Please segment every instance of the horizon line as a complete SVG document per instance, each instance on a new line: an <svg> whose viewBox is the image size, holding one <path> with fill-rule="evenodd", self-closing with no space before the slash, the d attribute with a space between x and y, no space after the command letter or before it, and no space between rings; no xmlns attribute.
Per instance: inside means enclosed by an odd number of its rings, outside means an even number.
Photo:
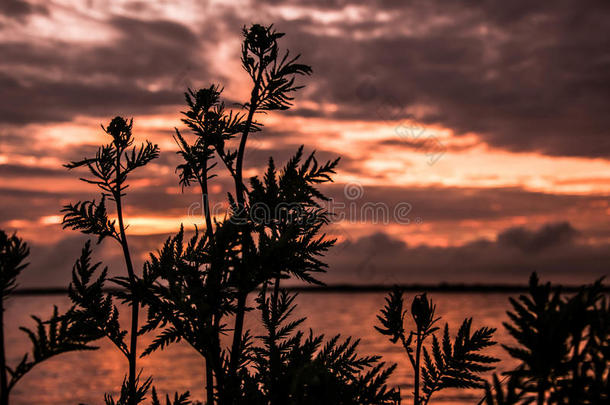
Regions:
<svg viewBox="0 0 610 405"><path fill-rule="evenodd" d="M526 284L490 283L448 283L442 282L433 284L421 283L387 284L353 284L345 283L322 285L294 285L283 287L284 289L295 292L328 293L355 293L378 292L386 292L391 290L396 286L405 291L412 292L416 291L453 292L509 293L510 292L527 292L530 287ZM31 287L29 288L20 288L13 291L12 294L22 296L53 295L68 295L68 288L60 287ZM579 290L583 286L579 285L551 286L555 289L560 289L565 292L574 292ZM103 290L108 293L120 291L122 289L112 288L107 288ZM610 286L603 286L603 291L610 292Z"/></svg>

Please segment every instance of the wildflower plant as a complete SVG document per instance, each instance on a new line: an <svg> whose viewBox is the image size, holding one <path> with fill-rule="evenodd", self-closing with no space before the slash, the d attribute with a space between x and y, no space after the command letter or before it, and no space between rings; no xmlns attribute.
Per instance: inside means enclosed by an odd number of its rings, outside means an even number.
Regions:
<svg viewBox="0 0 610 405"><path fill-rule="evenodd" d="M244 160L248 138L264 128L255 118L261 113L290 109L295 91L303 87L295 83L296 77L311 74L311 67L297 62L300 58L281 51L277 42L283 35L270 26L254 25L243 29L242 66L252 80L250 98L237 110L227 109L222 99L222 88L217 85L185 92L186 107L182 121L192 134L186 135L176 128L175 139L183 162L177 168L181 187L199 186L203 203L202 225L187 237L183 229L168 239L158 252L151 254L140 275L133 268L123 217L123 202L129 173L158 157L158 148L149 142L133 148L132 122L117 116L104 130L112 139L111 143L101 146L94 157L70 163L67 168L86 167L91 175L83 181L96 185L101 191L101 199L68 204L64 209L64 226L97 236L98 244L107 237L116 240L123 249L127 274L107 280L107 270L90 262L91 248L88 242L74 268L70 292L78 319L112 341L128 360L129 369L118 400L106 395L106 403L134 405L144 400L153 380L141 379L137 367L137 337L153 331L157 335L141 355L147 356L178 341L186 341L205 361L207 405L267 404L274 405L318 403L329 395L337 396L335 404L391 404L398 400L397 391L387 388L386 381L394 367L385 368L378 357L358 357L355 352L358 341L336 337L323 344L323 337L297 331L303 320L289 320L295 299L282 288L282 280L294 278L307 283L322 284L317 276L327 269L321 257L335 242L320 231L329 219L321 204L326 198L317 185L331 181L339 159L319 164L314 153L305 156L302 146L279 171L271 157L263 174L244 180ZM227 193L228 215L222 220L211 216L209 185L218 174L219 168L224 169L233 182L233 190ZM244 328L245 315L257 309L267 334L257 337ZM113 297L132 307L130 331L122 330ZM146 307L147 317L141 328L137 318L140 306ZM108 280L121 288L110 295L103 291ZM106 206L107 199L114 203L116 218L110 218ZM174 403L190 403L187 393L174 396ZM255 309L248 306L248 297L256 297ZM160 403L153 389L152 403ZM224 345L225 336L230 337L230 345ZM262 207L264 215L255 215Z"/></svg>
<svg viewBox="0 0 610 405"><path fill-rule="evenodd" d="M288 51L281 52L277 41L284 35L270 26L253 25L243 29L242 66L253 82L250 97L239 111L227 110L222 99L222 89L216 85L185 93L187 107L182 120L191 133L189 137L176 128L175 137L183 162L177 169L182 187L197 185L201 191L203 204L202 226L188 239L183 230L167 240L158 253L152 254L144 267L139 290L148 311L148 319L141 332L157 330L157 337L144 353L146 355L179 341L187 341L205 360L207 404L233 405L238 404L309 404L317 403L350 404L391 404L397 400L397 391L386 388L386 381L393 368L384 368L378 357L358 357L355 352L358 342L350 339L342 341L337 336L324 344L323 337L298 331L303 320L290 320L295 299L282 288L282 281L292 278L308 283L321 284L318 277L327 267L321 257L335 243L320 231L328 221L328 214L320 204L327 198L317 186L330 181L339 159L320 164L313 153L306 155L302 146L279 171L272 157L262 175L243 180L244 160L248 138L263 129L263 124L255 120L259 113L290 109L295 92L302 87L295 84L295 76L311 74L311 67L298 62L299 56L292 57ZM210 209L209 183L217 176L220 167L232 178L234 188L227 195L230 210L223 220L213 219ZM245 316L255 310L259 311L266 335L256 336L244 328ZM247 307L248 297L255 297L256 307ZM229 347L222 345L225 336L231 338ZM324 403L329 395L337 399Z"/></svg>
<svg viewBox="0 0 610 405"><path fill-rule="evenodd" d="M495 344L492 339L495 329L486 327L472 330L472 318L465 318L454 339L450 337L449 327L446 322L442 330L437 324L441 318L436 316L436 307L425 293L414 297L411 307L411 317L416 329L407 332L406 323L407 311L404 307L404 292L399 288L395 288L386 299L386 304L378 316L380 325L375 327L379 333L388 337L393 344L401 344L414 371L413 384L413 405L423 405L428 404L433 394L447 388L483 388L486 383L480 374L494 369L493 363L498 363L499 359L480 353L485 349ZM426 346L431 337L432 343Z"/></svg>
<svg viewBox="0 0 610 405"><path fill-rule="evenodd" d="M148 141L138 147L133 147L134 139L132 133L133 121L117 116L106 127L101 126L105 133L110 136L111 142L99 147L95 156L72 162L66 165L67 169L86 168L90 176L81 178L85 182L97 186L101 191L99 201L89 200L66 205L64 209L63 226L88 234L97 236L98 243L107 238L113 239L121 246L125 262L127 277L118 280L128 280L123 284L129 291L120 297L128 296L131 309L129 343L125 342L128 332L119 330L118 311L112 303L112 297L101 292L106 280L106 270L90 285L93 273L99 265L90 266L90 247L88 243L73 270L73 282L70 288L72 300L79 309L79 315L99 331L100 335L107 336L120 350L128 361L128 371L118 404L136 405L150 386L150 378L140 383L137 365L138 318L140 305L138 294L134 294L137 283L137 277L133 265L126 232L124 213L124 203L125 191L128 187L127 181L130 174L159 156L159 148ZM116 213L116 219L110 219L106 204L106 199L112 200ZM107 403L114 403L111 397L107 397Z"/></svg>

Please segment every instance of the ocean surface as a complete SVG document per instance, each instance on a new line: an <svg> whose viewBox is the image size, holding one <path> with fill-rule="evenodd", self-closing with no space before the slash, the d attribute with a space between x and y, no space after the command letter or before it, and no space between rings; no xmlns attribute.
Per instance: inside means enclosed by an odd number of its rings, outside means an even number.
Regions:
<svg viewBox="0 0 610 405"><path fill-rule="evenodd" d="M103 404L103 397L106 392L115 393L120 386L126 369L126 362L120 353L106 341L99 341L100 349L96 351L64 354L39 365L18 383L12 394L12 405L39 404ZM386 363L399 363L391 379L391 385L400 386L403 397L408 398L412 388L412 373L406 356L398 345L393 345L372 327L377 324L376 316L384 304L384 293L319 293L305 292L298 295L295 317L309 317L303 327L328 337L338 334L355 337L361 339L360 354L380 354ZM507 320L506 311L509 307L508 296L517 294L495 293L456 293L436 292L429 295L437 306L437 315L442 316L441 324L448 322L453 335L465 317L473 317L473 327L488 326L497 328L496 339L499 343L513 343L501 323ZM144 369L142 376L153 376L155 386L160 393L189 390L194 399L202 400L204 396L203 359L188 345L179 343L140 361L139 365ZM9 365L15 365L29 348L29 340L17 327L34 325L29 315L36 315L46 318L51 314L53 305L58 305L61 311L69 306L68 298L61 296L14 296L9 301L5 315L6 327L6 346ZM482 395L480 390L450 390L433 394L431 404L477 404ZM498 366L498 372L512 368L515 364L505 353L498 343L489 349L488 353L502 359ZM247 320L247 326L256 334L260 329L256 312L252 312ZM153 335L142 337L141 348L151 341ZM409 303L415 293L408 293Z"/></svg>

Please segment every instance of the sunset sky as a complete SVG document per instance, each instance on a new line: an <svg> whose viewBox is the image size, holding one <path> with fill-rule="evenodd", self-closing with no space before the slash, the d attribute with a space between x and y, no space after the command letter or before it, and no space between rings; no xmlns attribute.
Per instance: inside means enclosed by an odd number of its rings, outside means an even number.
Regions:
<svg viewBox="0 0 610 405"><path fill-rule="evenodd" d="M389 220L361 215L331 224L326 231L338 238L338 246L329 253L327 283L462 282L525 282L533 269L557 281L576 283L608 274L610 259L610 2L372 1L259 1L0 0L0 228L18 232L31 244L31 269L23 274L21 286L65 286L84 237L60 227L62 205L95 196L95 190L78 181L79 173L69 173L61 164L93 154L96 145L107 141L100 127L116 115L134 118L134 137L159 143L162 156L132 179L126 203L130 240L140 262L183 222L189 229L198 222L196 190L181 190L174 170L179 161L172 136L174 127L179 127L184 90L220 83L229 106L247 100L250 80L239 64L241 27L252 23L273 24L286 35L280 42L313 68L313 76L298 80L307 86L297 94L293 110L258 117L266 128L252 137L246 160L246 175L259 174L269 156L282 163L302 144L324 159L342 157L335 183L323 189L336 201L360 210L368 202L388 209ZM119 250L106 240L95 252L113 269L121 267ZM211 188L213 201L223 202L230 182L220 176ZM410 208L406 220L391 215L407 204Z"/></svg>

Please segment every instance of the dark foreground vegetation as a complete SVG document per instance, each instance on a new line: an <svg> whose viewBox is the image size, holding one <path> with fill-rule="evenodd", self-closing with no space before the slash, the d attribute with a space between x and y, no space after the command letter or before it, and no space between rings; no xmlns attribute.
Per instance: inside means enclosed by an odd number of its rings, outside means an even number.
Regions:
<svg viewBox="0 0 610 405"><path fill-rule="evenodd" d="M304 319L294 319L295 295L283 287L286 280L296 279L311 285L322 285L317 276L327 269L322 257L335 241L326 237L321 228L331 219L320 203L327 198L317 186L330 181L339 161L318 162L313 152L306 155L302 146L280 170L270 157L266 171L259 176L243 179L243 163L248 139L264 127L256 118L258 113L289 109L296 90L295 76L311 74L311 68L277 46L282 35L270 27L255 25L243 30L242 65L252 81L251 97L237 110L226 109L219 85L188 91L182 120L192 134L174 133L182 162L177 168L181 187L198 187L203 203L202 226L189 236L181 229L148 258L141 271L133 267L124 213L125 196L131 174L157 157L159 148L149 142L134 147L133 122L118 116L103 128L110 140L92 156L66 165L69 169L86 168L85 182L99 186L99 198L65 206L63 226L94 236L98 244L106 239L121 246L125 261L125 273L111 279L102 264L91 262L92 244L87 242L73 267L69 295L73 306L61 315L55 308L47 321L36 318L36 330L23 329L32 343L32 352L15 365L6 364L3 331L0 327L0 372L2 393L0 405L8 405L10 391L29 370L50 357L74 350L95 350L94 341L107 338L125 358L125 376L118 397L105 395L105 404L132 405L143 403L174 405L193 403L188 392L158 395L153 386L153 377L138 367L138 360L183 340L203 359L206 394L202 402L211 405L400 404L400 389L387 386L387 380L397 366L383 363L381 357L358 356L358 340L348 337L328 337L301 330ZM511 301L513 309L504 325L517 342L505 348L521 365L505 375L488 377L498 360L485 354L485 349L493 344L494 328L473 329L469 317L456 330L441 324L432 301L426 294L414 296L408 312L400 288L390 293L380 315L377 330L404 349L406 362L414 369L412 400L415 405L428 404L437 392L446 388L480 388L483 404L601 404L609 400L610 308L600 281L569 295L532 275L527 293ZM19 237L0 232L0 284L3 304L14 289L18 274L25 268L29 249ZM232 190L227 190L227 214L222 220L211 215L208 187L221 169L233 180ZM256 337L243 327L246 315L259 318L266 332ZM139 335L156 334L149 347L138 347ZM119 312L117 301L131 306L129 313ZM247 306L248 297L256 297L254 309ZM137 319L142 307L147 313L146 319ZM230 344L224 347L222 336L231 336Z"/></svg>

